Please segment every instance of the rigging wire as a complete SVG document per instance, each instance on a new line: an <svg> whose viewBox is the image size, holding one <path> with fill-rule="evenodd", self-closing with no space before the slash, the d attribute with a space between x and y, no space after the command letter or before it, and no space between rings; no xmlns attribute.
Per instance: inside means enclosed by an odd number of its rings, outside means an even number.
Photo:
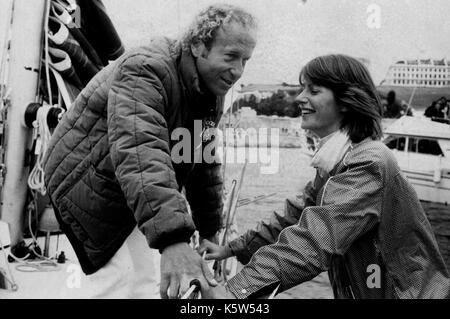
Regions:
<svg viewBox="0 0 450 319"><path fill-rule="evenodd" d="M240 178L238 184L234 187L236 187L235 192L233 198L231 202L231 207L227 219L227 224L225 225L224 242L228 243L231 238L231 233L237 233L236 220L235 216L237 207L237 203L239 199L241 188L242 187L248 160L246 160L243 167L241 171ZM224 279L227 280L226 270L227 268L227 263L228 259L224 259L222 267L223 271ZM237 261L234 257L231 274L235 273L237 270ZM232 230L233 225L236 227Z"/></svg>
<svg viewBox="0 0 450 319"><path fill-rule="evenodd" d="M228 143L227 136L228 134L226 133L228 128L231 127L231 118L233 105L234 95L234 85L231 89L231 98L227 122L228 122L224 127L222 137L223 135L223 141L221 142L225 144L221 146L224 148L223 155L223 179L221 180L225 181L225 177L227 164L227 161Z"/></svg>

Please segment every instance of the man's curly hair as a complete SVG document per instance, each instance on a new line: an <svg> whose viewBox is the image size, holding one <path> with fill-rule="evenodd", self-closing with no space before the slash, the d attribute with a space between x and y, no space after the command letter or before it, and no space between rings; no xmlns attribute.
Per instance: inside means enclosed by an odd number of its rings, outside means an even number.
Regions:
<svg viewBox="0 0 450 319"><path fill-rule="evenodd" d="M252 15L241 8L232 5L224 4L216 4L208 7L197 15L195 19L181 39L183 50L189 50L192 44L196 44L200 42L204 43L207 49L210 49L215 38L218 29L224 25L228 24L231 22L235 22L247 29L256 29L257 27L256 19Z"/></svg>

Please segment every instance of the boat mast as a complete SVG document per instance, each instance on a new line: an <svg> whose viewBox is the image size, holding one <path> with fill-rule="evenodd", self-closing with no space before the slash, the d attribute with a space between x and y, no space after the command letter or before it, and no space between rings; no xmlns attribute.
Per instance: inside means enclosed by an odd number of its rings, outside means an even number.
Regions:
<svg viewBox="0 0 450 319"><path fill-rule="evenodd" d="M41 44L46 0L14 0L14 4L10 55L8 87L11 91L10 98L10 107L7 111L7 128L6 145L2 145L6 149L5 159L6 173L2 191L1 219L9 224L11 237L11 246L16 244L23 239L23 221L27 192L27 181L29 170L25 162L27 150L31 141L31 130L24 125L24 113L29 103L36 101L36 95L39 79L39 74L41 51Z"/></svg>

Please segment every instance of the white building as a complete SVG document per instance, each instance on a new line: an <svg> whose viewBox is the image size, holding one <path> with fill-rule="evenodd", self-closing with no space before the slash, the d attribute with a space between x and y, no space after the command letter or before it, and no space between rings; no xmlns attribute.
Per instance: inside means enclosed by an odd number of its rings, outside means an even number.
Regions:
<svg viewBox="0 0 450 319"><path fill-rule="evenodd" d="M249 107L243 107L239 110L241 119L249 119L256 118L257 114L257 112Z"/></svg>
<svg viewBox="0 0 450 319"><path fill-rule="evenodd" d="M442 87L450 87L450 63L447 59L437 60L428 59L424 60L407 60L399 61L390 67L384 82L383 85L391 86L412 87L431 87L435 88Z"/></svg>

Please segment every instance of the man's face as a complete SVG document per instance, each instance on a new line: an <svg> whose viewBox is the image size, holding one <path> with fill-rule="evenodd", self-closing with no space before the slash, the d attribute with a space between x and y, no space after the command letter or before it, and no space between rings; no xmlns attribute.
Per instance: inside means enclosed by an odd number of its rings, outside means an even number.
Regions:
<svg viewBox="0 0 450 319"><path fill-rule="evenodd" d="M198 44L191 47L193 55L197 58L197 68L203 83L210 92L218 96L224 96L228 91L242 76L246 63L250 58L256 44L256 36L255 31L251 31L236 23L231 23L221 27L217 32L214 40L209 51L203 43Z"/></svg>

